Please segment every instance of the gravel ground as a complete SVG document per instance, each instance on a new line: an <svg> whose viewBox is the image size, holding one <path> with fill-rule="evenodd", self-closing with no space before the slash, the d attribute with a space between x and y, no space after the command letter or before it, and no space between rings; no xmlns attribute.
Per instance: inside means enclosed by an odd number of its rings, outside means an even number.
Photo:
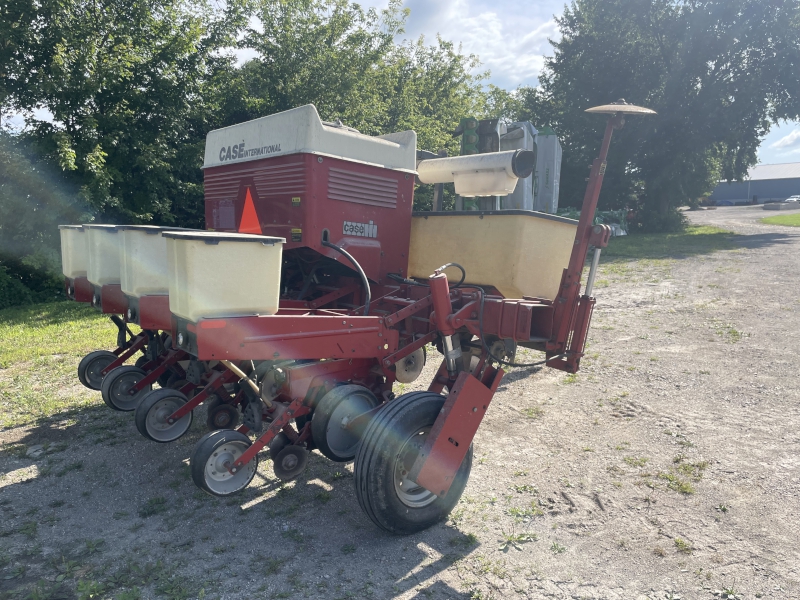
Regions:
<svg viewBox="0 0 800 600"><path fill-rule="evenodd" d="M475 464L467 491L448 522L415 536L400 538L382 534L361 513L352 490L352 465L334 465L315 453L306 474L297 482L280 486L265 459L253 484L241 497L215 500L193 487L186 464L195 442L204 432L204 415L198 414L189 436L171 445L157 445L139 437L130 414L111 413L98 396L92 407L64 420L0 431L5 450L0 457L0 598L244 598L673 598L800 598L800 555L797 526L800 515L800 393L798 370L800 230L759 224L760 209L731 207L691 214L691 221L736 231L736 249L703 255L607 264L599 277L596 309L587 357L577 377L549 370L516 369L507 375L475 440ZM44 446L39 457L24 456L38 445Z"/></svg>

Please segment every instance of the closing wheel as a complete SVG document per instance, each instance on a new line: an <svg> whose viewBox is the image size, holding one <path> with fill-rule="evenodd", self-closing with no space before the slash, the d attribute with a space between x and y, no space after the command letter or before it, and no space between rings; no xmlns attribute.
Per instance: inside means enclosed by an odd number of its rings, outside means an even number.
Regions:
<svg viewBox="0 0 800 600"><path fill-rule="evenodd" d="M354 479L356 495L363 510L378 527L395 534L411 534L425 529L445 519L460 499L469 477L472 460L472 446L468 451L446 496L439 497L406 478L445 402L445 397L428 391L405 394L390 402L379 410L365 430L354 464Z"/></svg>
<svg viewBox="0 0 800 600"><path fill-rule="evenodd" d="M208 403L207 412L207 425L210 430L231 429L235 429L238 424L240 415L237 407L223 402L222 399L215 395L212 400Z"/></svg>
<svg viewBox="0 0 800 600"><path fill-rule="evenodd" d="M273 461L273 469L276 476L283 481L291 481L297 478L303 472L307 465L308 459L308 452L303 447L295 445L289 445L279 452Z"/></svg>
<svg viewBox="0 0 800 600"><path fill-rule="evenodd" d="M145 364L149 363L149 359L145 355L139 356L133 365L139 368L143 368Z"/></svg>
<svg viewBox="0 0 800 600"><path fill-rule="evenodd" d="M279 432L268 445L270 457L274 461L283 449L291 444L291 442L284 432Z"/></svg>
<svg viewBox="0 0 800 600"><path fill-rule="evenodd" d="M178 391L170 389L158 389L144 396L136 409L135 416L136 427L143 436L151 440L161 443L171 442L183 436L191 425L193 417L192 410L180 418L170 423L168 418L188 401L185 395Z"/></svg>
<svg viewBox="0 0 800 600"><path fill-rule="evenodd" d="M378 405L379 401L371 391L364 387L356 385L344 385L333 389L322 397L315 408L312 419L311 428L312 437L316 446L325 457L337 462L348 462L355 457L360 437L351 430L346 428L347 423L359 415L370 410Z"/></svg>
<svg viewBox="0 0 800 600"><path fill-rule="evenodd" d="M101 391L103 399L109 407L121 411L131 411L135 410L142 398L152 390L152 385L147 386L133 395L129 394L131 389L146 376L146 371L134 366L121 366L109 372L103 380Z"/></svg>
<svg viewBox="0 0 800 600"><path fill-rule="evenodd" d="M421 374L426 362L426 354L425 349L423 346L399 361L394 365L397 381L401 383L408 384L414 382Z"/></svg>
<svg viewBox="0 0 800 600"><path fill-rule="evenodd" d="M248 463L244 465L235 473L231 473L229 469L233 464L251 445L251 439L244 434L234 430L220 430L210 432L200 439L190 459L190 468L193 481L201 489L215 496L226 496L237 493L246 487L254 477L258 464L257 455Z"/></svg>
<svg viewBox="0 0 800 600"><path fill-rule="evenodd" d="M118 357L112 352L104 350L100 350L89 353L81 360L78 366L78 377L81 383L86 387L90 389L97 390L101 389L104 377L101 372Z"/></svg>

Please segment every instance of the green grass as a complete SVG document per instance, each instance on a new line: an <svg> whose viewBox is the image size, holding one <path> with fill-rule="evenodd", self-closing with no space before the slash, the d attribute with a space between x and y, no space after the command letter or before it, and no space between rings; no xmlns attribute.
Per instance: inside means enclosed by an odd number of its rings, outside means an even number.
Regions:
<svg viewBox="0 0 800 600"><path fill-rule="evenodd" d="M734 233L719 228L708 226L689 226L683 232L673 233L639 234L612 238L608 247L604 249L602 255L604 261L622 261L644 259L680 258L736 248Z"/></svg>
<svg viewBox="0 0 800 600"><path fill-rule="evenodd" d="M800 227L800 213L794 213L796 214L784 215L779 215L763 218L760 221L765 224Z"/></svg>
<svg viewBox="0 0 800 600"><path fill-rule="evenodd" d="M73 302L58 302L0 310L0 409L0 427L23 425L58 413L98 403L99 396L83 387L78 381L76 367L82 357L93 350L115 348L117 329L107 317L86 305Z"/></svg>

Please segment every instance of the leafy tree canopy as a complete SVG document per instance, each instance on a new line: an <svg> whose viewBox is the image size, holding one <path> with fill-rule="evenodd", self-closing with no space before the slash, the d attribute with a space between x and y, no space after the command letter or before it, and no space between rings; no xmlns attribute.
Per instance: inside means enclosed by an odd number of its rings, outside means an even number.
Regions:
<svg viewBox="0 0 800 600"><path fill-rule="evenodd" d="M613 142L601 202L605 207L637 206L641 225L648 230L665 230L680 225L675 207L694 202L712 190L718 179L741 179L756 161L756 149L773 122L800 117L800 1L790 0L574 0L558 21L562 39L553 43L555 55L547 61L539 89L522 88L517 95L517 117L555 126L564 147L561 195L562 204L580 204L587 170L596 153L604 122L600 117L584 113L585 108L621 99L658 110L657 117L631 118Z"/></svg>

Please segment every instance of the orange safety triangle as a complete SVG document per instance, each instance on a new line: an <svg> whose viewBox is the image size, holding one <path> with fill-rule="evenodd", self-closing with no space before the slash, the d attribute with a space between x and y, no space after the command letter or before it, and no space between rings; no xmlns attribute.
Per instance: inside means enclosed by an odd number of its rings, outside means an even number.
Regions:
<svg viewBox="0 0 800 600"><path fill-rule="evenodd" d="M255 208L251 193L250 188L246 188L246 193L242 216L238 230L240 233L261 234L262 230L259 221Z"/></svg>

